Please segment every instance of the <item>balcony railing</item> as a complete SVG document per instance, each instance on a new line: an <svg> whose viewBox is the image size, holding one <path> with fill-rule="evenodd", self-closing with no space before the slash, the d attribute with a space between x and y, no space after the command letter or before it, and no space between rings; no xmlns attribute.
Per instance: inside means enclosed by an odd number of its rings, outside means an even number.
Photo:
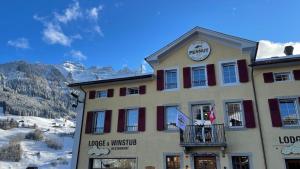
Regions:
<svg viewBox="0 0 300 169"><path fill-rule="evenodd" d="M181 130L180 133L180 145L185 147L202 146L218 146L225 147L226 145L226 140L225 135L224 124L213 124L211 125L190 125L186 126L185 130Z"/></svg>

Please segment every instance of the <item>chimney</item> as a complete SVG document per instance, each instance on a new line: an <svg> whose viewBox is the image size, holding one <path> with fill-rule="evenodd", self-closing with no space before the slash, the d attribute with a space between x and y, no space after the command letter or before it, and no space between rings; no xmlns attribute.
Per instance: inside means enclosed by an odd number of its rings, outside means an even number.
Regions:
<svg viewBox="0 0 300 169"><path fill-rule="evenodd" d="M293 53L294 47L292 46L285 46L284 53L287 55L293 55Z"/></svg>

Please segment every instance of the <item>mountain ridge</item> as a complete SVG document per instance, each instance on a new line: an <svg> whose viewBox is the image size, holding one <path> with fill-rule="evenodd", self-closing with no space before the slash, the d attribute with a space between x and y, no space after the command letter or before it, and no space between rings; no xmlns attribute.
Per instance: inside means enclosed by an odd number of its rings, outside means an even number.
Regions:
<svg viewBox="0 0 300 169"><path fill-rule="evenodd" d="M61 64L30 63L20 60L22 61L16 61L0 64L0 107L2 106L5 113L16 115L21 115L25 116L29 115L50 118L71 116L72 117L76 117L76 111L81 111L73 109L74 98L71 97L71 92L75 90L66 86L70 83L97 80L111 78L115 78L121 76L128 76L142 74L137 70L132 70L127 67L125 67L119 70L115 70L111 67L97 67L95 66L87 68L83 64L67 61Z"/></svg>

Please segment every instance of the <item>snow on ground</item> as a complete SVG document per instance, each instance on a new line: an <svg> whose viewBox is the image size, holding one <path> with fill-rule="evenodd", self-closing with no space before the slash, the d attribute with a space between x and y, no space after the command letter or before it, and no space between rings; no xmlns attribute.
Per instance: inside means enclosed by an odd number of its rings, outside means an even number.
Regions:
<svg viewBox="0 0 300 169"><path fill-rule="evenodd" d="M70 169L71 163L72 154L73 138L69 136L59 136L59 134L65 133L69 133L74 132L75 128L74 122L68 120L60 119L47 119L38 117L28 116L10 116L0 116L0 119L10 119L12 118L18 121L24 121L24 125L32 125L36 124L38 129L42 130L44 134L44 138L54 138L60 142L64 147L60 150L55 150L47 147L46 143L43 141L21 140L21 144L23 151L22 158L20 162L10 162L0 161L0 169L25 169L28 165L33 164L39 167L39 169ZM24 135L29 132L34 131L34 129L24 128L13 128L15 129L5 130L0 129L0 147L8 143L10 139L17 136ZM56 159L65 159L67 162L67 164L62 164ZM56 161L60 164L53 165Z"/></svg>

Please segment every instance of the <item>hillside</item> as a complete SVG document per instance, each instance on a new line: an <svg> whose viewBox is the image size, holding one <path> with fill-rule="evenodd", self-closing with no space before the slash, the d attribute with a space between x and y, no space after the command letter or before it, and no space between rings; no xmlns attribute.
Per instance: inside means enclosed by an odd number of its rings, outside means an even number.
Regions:
<svg viewBox="0 0 300 169"><path fill-rule="evenodd" d="M78 82L85 81L103 79L137 74L140 72L132 70L126 67L120 70L115 70L111 67L93 67L87 68L83 65L79 63L67 62L56 65L36 63L28 63L24 61L9 62L11 63L0 64L0 108L4 110L6 114L44 117L48 118L67 117L65 116L75 117L77 111L81 111L78 109L76 110L71 106L74 101L71 95L72 89L68 88L67 84L74 82Z"/></svg>

